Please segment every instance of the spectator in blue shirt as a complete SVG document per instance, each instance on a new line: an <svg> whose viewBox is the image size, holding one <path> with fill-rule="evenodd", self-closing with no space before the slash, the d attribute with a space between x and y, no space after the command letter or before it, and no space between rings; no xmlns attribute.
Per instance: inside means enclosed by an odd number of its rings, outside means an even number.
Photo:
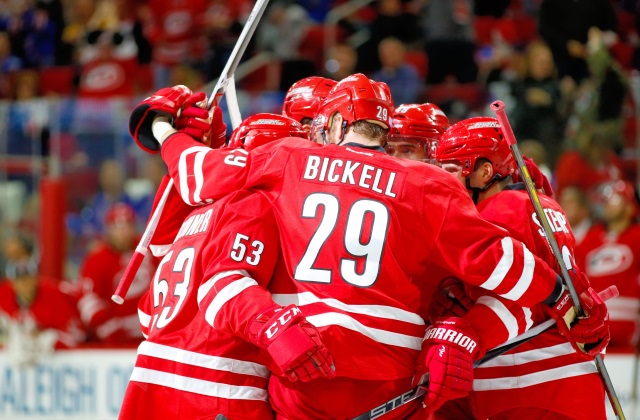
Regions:
<svg viewBox="0 0 640 420"><path fill-rule="evenodd" d="M406 46L401 41L393 37L389 37L381 41L378 48L379 57L382 67L371 76L374 80L386 83L390 88L394 103L399 104L414 103L418 102L423 88L422 82L418 74L416 69L405 61Z"/></svg>

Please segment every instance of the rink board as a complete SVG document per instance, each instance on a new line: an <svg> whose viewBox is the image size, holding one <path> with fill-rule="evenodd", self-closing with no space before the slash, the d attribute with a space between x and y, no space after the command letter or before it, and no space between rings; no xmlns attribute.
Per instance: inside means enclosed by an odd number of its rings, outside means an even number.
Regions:
<svg viewBox="0 0 640 420"><path fill-rule="evenodd" d="M71 420L75 419L116 420L122 399L135 359L135 350L75 350L61 351L51 356L44 362L29 368L20 368L12 365L4 352L0 349L0 418L20 420ZM634 367L634 355L607 355L605 362L623 406L627 419L640 419L640 409L634 414L631 399L632 380Z"/></svg>

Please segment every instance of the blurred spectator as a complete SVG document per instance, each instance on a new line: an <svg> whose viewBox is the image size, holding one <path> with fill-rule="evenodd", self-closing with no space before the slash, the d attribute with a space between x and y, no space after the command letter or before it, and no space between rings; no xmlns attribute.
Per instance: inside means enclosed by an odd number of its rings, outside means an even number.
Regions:
<svg viewBox="0 0 640 420"><path fill-rule="evenodd" d="M147 289L155 269L150 256L144 260L123 304L119 305L113 302L111 298L136 247L138 237L136 230L134 208L122 203L111 206L105 216L105 229L104 242L86 256L80 268L79 279L80 296L78 306L81 318L88 331L89 341L115 344L136 345L142 340L137 312L137 303L140 297Z"/></svg>
<svg viewBox="0 0 640 420"><path fill-rule="evenodd" d="M394 102L398 104L417 102L422 92L422 83L415 68L407 63L405 59L406 48L404 44L396 38L386 38L380 42L378 49L379 56L382 68L374 73L373 72L372 78L377 81L384 82L389 86Z"/></svg>
<svg viewBox="0 0 640 420"><path fill-rule="evenodd" d="M0 31L0 99L4 99L11 98L14 94L13 89L15 81L15 75L22 67L22 61L16 56L12 54L11 49L10 35L6 32Z"/></svg>
<svg viewBox="0 0 640 420"><path fill-rule="evenodd" d="M585 193L589 195L592 190L603 182L622 179L622 164L620 158L612 151L611 142L603 128L591 125L585 125L578 138L576 150L567 150L559 156L555 169L555 189L558 196L562 193L563 189L569 186L574 186L579 188Z"/></svg>
<svg viewBox="0 0 640 420"><path fill-rule="evenodd" d="M406 44L412 44L420 39L419 14L412 6L411 2L400 0L378 0L375 4L375 8L376 14L368 29L370 37L358 50L358 71L362 72L369 73L379 68L380 64L378 54L378 46L381 41L389 37L394 37Z"/></svg>
<svg viewBox="0 0 640 420"><path fill-rule="evenodd" d="M40 96L39 91L39 72L32 69L22 70L17 73L15 84L15 99L18 101L27 101L36 99Z"/></svg>
<svg viewBox="0 0 640 420"><path fill-rule="evenodd" d="M300 42L305 34L310 22L308 15L305 9L299 5L283 1L273 2L265 13L266 15L262 20L257 29L256 41L259 49L273 52L276 57L281 60L295 59L299 48Z"/></svg>
<svg viewBox="0 0 640 420"><path fill-rule="evenodd" d="M470 0L430 0L426 5L423 16L422 25L426 42L426 50L428 57L427 84L438 84L444 82L447 76L451 75L460 83L476 82L478 67L474 58L475 47L472 24L471 5Z"/></svg>
<svg viewBox="0 0 640 420"><path fill-rule="evenodd" d="M570 140L574 138L581 128L586 125L596 123L604 131L611 141L612 147L619 148L622 142L622 132L623 120L622 111L628 87L627 78L625 72L613 58L604 44L604 33L596 28L590 28L588 36L588 52L587 59L590 76L581 82L573 95L573 109L566 128L566 137Z"/></svg>
<svg viewBox="0 0 640 420"><path fill-rule="evenodd" d="M21 29L24 49L24 57L27 66L38 68L45 66L50 66L55 64L55 53L59 37L60 29L54 21L50 19L48 2L42 1L36 1L35 6L26 10L22 15ZM56 2L58 7L62 7L59 2Z"/></svg>
<svg viewBox="0 0 640 420"><path fill-rule="evenodd" d="M561 193L558 201L561 207L565 211L570 226L576 241L576 247L580 246L592 224L590 204L586 194L577 187L567 187Z"/></svg>
<svg viewBox="0 0 640 420"><path fill-rule="evenodd" d="M552 172L549 166L548 155L547 151L540 141L531 139L526 139L519 142L519 149L523 155L530 158L547 178L548 180L552 181Z"/></svg>
<svg viewBox="0 0 640 420"><path fill-rule="evenodd" d="M144 187L146 192L139 198L135 202L135 211L138 216L138 222L145 222L149 218L154 198L163 177L167 172L166 166L163 160L157 155L152 156L146 155L150 156L144 160L142 168L142 175L146 184Z"/></svg>
<svg viewBox="0 0 640 420"><path fill-rule="evenodd" d="M206 47L206 40L205 33L206 5L204 0L149 0L141 11L144 33L152 45L153 55L154 84L157 89L169 85L170 70L174 66L181 63L195 65L203 60Z"/></svg>
<svg viewBox="0 0 640 420"><path fill-rule="evenodd" d="M517 80L512 83L512 95L515 102L511 119L516 137L521 139L532 138L540 140L544 145L551 156L555 156L561 149L562 97L559 80L556 75L552 54L547 45L542 42L532 42L527 46L524 57L522 73Z"/></svg>
<svg viewBox="0 0 640 420"><path fill-rule="evenodd" d="M72 6L67 8L68 22L62 32L61 38L62 44L59 53L59 60L60 64L67 65L71 64L76 58L76 50L80 48L89 30L89 25L96 9L95 0L72 0L70 4Z"/></svg>
<svg viewBox="0 0 640 420"><path fill-rule="evenodd" d="M336 80L340 80L354 73L358 59L357 54L354 48L347 44L338 44L330 48L327 60L325 64L325 77L326 77Z"/></svg>
<svg viewBox="0 0 640 420"><path fill-rule="evenodd" d="M604 203L603 222L592 226L580 246L576 248L576 261L579 266L583 267L595 290L602 290L611 285L616 285L621 295L607 303L611 321L611 341L607 350L624 351L632 351L637 340L637 332L640 309L640 231L640 225L637 221L638 206L632 185L621 180L604 185L600 190Z"/></svg>
<svg viewBox="0 0 640 420"><path fill-rule="evenodd" d="M100 191L94 196L85 208L83 208L81 216L85 224L83 234L91 236L96 233L102 233L104 230L103 222L108 210L113 204L122 203L133 206L133 201L124 190L124 185L125 175L122 166L116 160L105 160L100 167L98 182Z"/></svg>
<svg viewBox="0 0 640 420"><path fill-rule="evenodd" d="M7 265L6 274L8 281L0 282L0 325L5 331L6 342L4 344L10 360L19 365L28 365L36 363L55 349L75 347L85 339L81 329L77 311L69 297L60 291L57 283L39 276L36 261L29 257Z"/></svg>
<svg viewBox="0 0 640 420"><path fill-rule="evenodd" d="M551 48L560 79L568 76L577 82L589 76L589 72L586 61L588 32L590 28L597 27L604 31L615 31L617 24L615 10L613 4L610 0L543 0L540 6L539 31L541 36Z"/></svg>

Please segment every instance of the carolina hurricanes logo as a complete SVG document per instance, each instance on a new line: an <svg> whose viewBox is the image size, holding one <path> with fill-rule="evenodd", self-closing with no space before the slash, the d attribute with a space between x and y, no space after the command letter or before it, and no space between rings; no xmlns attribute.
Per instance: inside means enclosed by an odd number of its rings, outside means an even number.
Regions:
<svg viewBox="0 0 640 420"><path fill-rule="evenodd" d="M125 79L124 71L121 66L115 63L103 63L87 71L86 75L83 78L83 84L85 89L93 91L103 91L117 88L122 85Z"/></svg>
<svg viewBox="0 0 640 420"><path fill-rule="evenodd" d="M586 275L595 277L616 274L624 271L630 267L634 259L633 253L627 245L623 244L606 244L588 253L586 259L587 262Z"/></svg>

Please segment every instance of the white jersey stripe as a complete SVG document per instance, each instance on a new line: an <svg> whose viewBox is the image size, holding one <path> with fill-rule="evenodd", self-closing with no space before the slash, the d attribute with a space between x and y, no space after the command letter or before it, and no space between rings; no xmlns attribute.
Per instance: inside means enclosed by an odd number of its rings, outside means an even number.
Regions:
<svg viewBox="0 0 640 420"><path fill-rule="evenodd" d="M481 287L487 290L493 290L501 284L509 271L514 261L513 248L513 240L509 237L504 237L501 241L503 252L503 254L500 260L490 276L480 287Z"/></svg>
<svg viewBox="0 0 640 420"><path fill-rule="evenodd" d="M134 367L130 380L132 381L153 384L184 391L195 393L206 396L237 400L252 400L267 401L267 390L248 386L238 386L202 380L164 372L147 369L139 367Z"/></svg>
<svg viewBox="0 0 640 420"><path fill-rule="evenodd" d="M496 367L507 367L520 365L550 359L556 357L563 356L575 353L575 351L569 342L548 347L540 348L517 353L500 355L478 367L475 369L480 369Z"/></svg>
<svg viewBox="0 0 640 420"><path fill-rule="evenodd" d="M381 305L359 305L347 304L332 298L319 298L311 292L304 292L296 294L275 294L272 296L274 301L283 306L294 304L301 306L317 303L323 303L331 307L347 312L370 316L385 319L401 321L417 325L425 325L424 320L417 314L394 307Z"/></svg>
<svg viewBox="0 0 640 420"><path fill-rule="evenodd" d="M196 154L194 161L194 170L195 190L193 194L193 199L195 203L201 203L202 201L200 194L204 183L203 166L203 162L205 157L205 153L200 152Z"/></svg>
<svg viewBox="0 0 640 420"><path fill-rule="evenodd" d="M180 193L182 198L185 203L192 205L200 204L198 201L191 200L188 184L188 179L190 178L186 161L187 156L193 153L197 153L201 152L205 153L212 149L202 146L194 146L183 151L180 155L178 166L178 174L180 182ZM197 183L198 179L198 175L194 173L196 181L196 187L198 191L198 195L202 184L202 169L200 166L200 184Z"/></svg>
<svg viewBox="0 0 640 420"><path fill-rule="evenodd" d="M500 296L510 300L516 301L522 297L529 288L532 282L535 266L535 260L532 253L528 250L524 244L522 244L524 255L524 264L521 276L515 286L507 293Z"/></svg>
<svg viewBox="0 0 640 420"><path fill-rule="evenodd" d="M310 323L318 328L335 325L360 333L379 343L412 349L417 351L421 350L422 341L422 337L416 337L365 326L353 318L345 314L333 312L330 312L321 314L308 316L306 318Z"/></svg>
<svg viewBox="0 0 640 420"><path fill-rule="evenodd" d="M151 316L145 313L140 309L138 309L138 316L140 324L144 327L148 328L150 324L151 318Z"/></svg>
<svg viewBox="0 0 640 420"><path fill-rule="evenodd" d="M597 372L597 369L593 361L587 361L533 373L515 377L502 377L494 379L475 379L473 382L473 391L486 391L512 389L519 389L552 381L559 379L584 375Z"/></svg>
<svg viewBox="0 0 640 420"><path fill-rule="evenodd" d="M249 277L249 274L244 270L234 270L228 271L221 272L217 274L206 282L200 285L198 289L197 298L198 305L200 305L202 300L203 300L218 280L228 277L232 275L240 275L244 277Z"/></svg>
<svg viewBox="0 0 640 420"><path fill-rule="evenodd" d="M525 319L525 330L523 331L528 331L533 325L532 312L530 308L523 307L522 309L524 313Z"/></svg>
<svg viewBox="0 0 640 420"><path fill-rule="evenodd" d="M214 298L206 310L205 315L205 320L212 326L214 325L215 317L223 305L249 287L258 286L258 283L254 280L248 277L244 277L234 281L223 288Z"/></svg>
<svg viewBox="0 0 640 420"><path fill-rule="evenodd" d="M508 339L512 339L519 334L518 320L516 318L508 309L504 304L497 299L491 296L483 295L476 302L477 304L481 304L486 306L498 316L508 331Z"/></svg>
<svg viewBox="0 0 640 420"><path fill-rule="evenodd" d="M269 370L264 366L256 363L223 357L208 355L146 341L143 341L138 348L138 355L143 355L205 368L209 369L265 378L269 378Z"/></svg>

